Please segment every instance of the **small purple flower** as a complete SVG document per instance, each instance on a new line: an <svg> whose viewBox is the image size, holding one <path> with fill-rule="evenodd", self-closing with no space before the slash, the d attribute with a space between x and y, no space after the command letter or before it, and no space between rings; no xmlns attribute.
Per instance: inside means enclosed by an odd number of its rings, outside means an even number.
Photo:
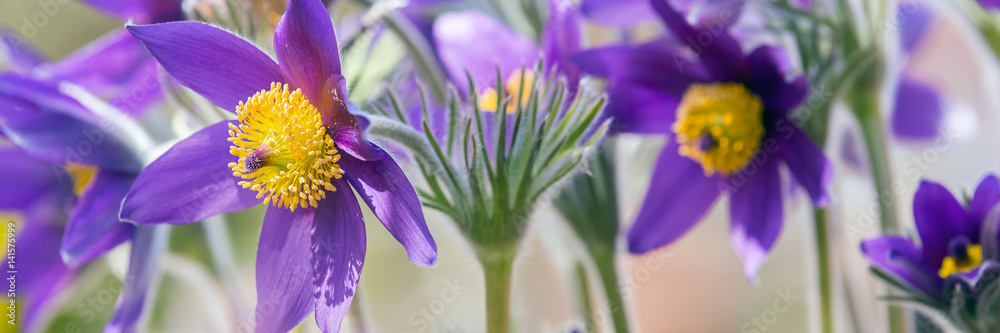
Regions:
<svg viewBox="0 0 1000 333"><path fill-rule="evenodd" d="M780 164L784 164L817 206L828 202L826 189L832 178L832 168L822 151L790 118L790 113L803 103L809 92L808 82L802 76L786 81L791 64L783 50L764 45L745 56L737 40L718 26L692 25L667 1L655 0L652 5L683 46L666 39L635 46L612 46L584 52L576 58L584 72L609 78L610 114L614 116L617 130L643 134L667 134L670 140L660 155L643 205L628 235L630 252L644 253L671 243L681 237L701 219L723 193L730 193L731 242L743 260L745 276L751 280L779 235L783 222Z"/></svg>
<svg viewBox="0 0 1000 333"><path fill-rule="evenodd" d="M450 79L464 95L469 93L467 73L471 77L476 90L479 94L480 109L487 111L496 111L496 86L498 70L509 96L522 96L522 104L527 102L527 94L518 94L519 87L524 91L530 91L536 75L532 69L542 55L546 58L544 71L556 70L566 77L570 89L574 91L579 79L579 70L570 59L571 55L579 51L581 43L581 25L576 8L568 0L549 0L550 14L538 42L514 30L505 23L479 11L469 10L442 14L434 22L432 33L437 53ZM512 112L519 104L509 102L507 111ZM525 83L523 87L519 86L523 78Z"/></svg>
<svg viewBox="0 0 1000 333"><path fill-rule="evenodd" d="M942 185L928 181L922 181L914 197L913 212L919 239L919 246L907 237L895 236L882 236L862 242L861 249L871 262L872 266L920 292L929 299L945 304L951 301L946 296L946 282L955 279L974 286L988 263L995 265L998 237L996 230L998 217L990 212L1000 203L1000 182L995 175L989 175L980 182L971 200L963 205Z"/></svg>
<svg viewBox="0 0 1000 333"><path fill-rule="evenodd" d="M985 9L990 10L1000 10L1000 0L978 0L979 4Z"/></svg>
<svg viewBox="0 0 1000 333"><path fill-rule="evenodd" d="M212 124L175 145L140 173L123 203L121 218L141 225L190 223L218 214L241 210L263 202L272 206L267 209L259 243L256 272L257 289L256 332L289 331L312 311L323 332L337 332L354 296L364 260L366 246L363 216L352 189L356 190L391 234L407 249L410 261L428 267L437 261L436 245L428 230L414 189L391 156L364 138L360 119L348 111L346 80L342 75L333 24L320 0L291 0L275 31L274 42L277 63L257 47L237 36L198 21L128 26L172 77L222 108L235 112L239 119Z"/></svg>

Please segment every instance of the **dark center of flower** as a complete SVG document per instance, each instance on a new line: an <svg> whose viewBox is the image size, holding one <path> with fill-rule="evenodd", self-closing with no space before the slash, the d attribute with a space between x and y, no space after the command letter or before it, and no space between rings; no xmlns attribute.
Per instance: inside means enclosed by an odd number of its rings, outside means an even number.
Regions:
<svg viewBox="0 0 1000 333"><path fill-rule="evenodd" d="M982 250L980 245L976 244L972 244L963 237L961 238L952 240L949 244L949 256L945 257L939 271L939 276L945 278L956 273L966 273L972 271L982 263Z"/></svg>

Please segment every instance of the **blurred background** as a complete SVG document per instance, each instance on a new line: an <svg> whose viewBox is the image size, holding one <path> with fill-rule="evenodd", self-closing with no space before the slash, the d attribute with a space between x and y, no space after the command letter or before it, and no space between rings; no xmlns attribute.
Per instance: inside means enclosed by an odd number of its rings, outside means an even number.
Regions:
<svg viewBox="0 0 1000 333"><path fill-rule="evenodd" d="M635 332L815 332L818 319L812 216L806 195L794 188L786 189L793 199L786 206L786 227L755 282L743 279L742 264L729 245L728 203L724 198L700 225L676 243L643 256L623 255L620 269ZM910 202L921 177L939 181L954 191L969 191L985 173L998 171L1000 164L1000 126L997 112L1000 84L997 65L966 20L950 7L932 2L939 14L928 31L928 38L910 60L917 76L940 88L948 103L947 128L932 145L890 142L891 159L903 190L896 194L896 209L909 226L913 225ZM404 250L365 209L368 228L368 253L355 307L364 314L371 332L477 332L484 326L482 272L468 245L445 215L427 210L428 223L438 243L440 256L437 267L424 268L408 263ZM856 124L846 111L838 110L832 120L828 153L836 163L832 208L836 275L861 283L834 286L838 332L884 332L884 308L875 297L886 292L868 273L868 263L861 257L857 242L878 233L872 207L876 199L865 163L853 163L839 156L864 156ZM583 258L582 246L550 204L541 202L515 270L512 314L517 332L565 332L591 314L580 306L576 268ZM226 332L252 321L250 309L232 309L211 261L203 229L194 224L173 228L165 271L149 322L151 332ZM18 33L54 61L122 24L72 0L4 0L0 5L0 24ZM111 314L127 261L128 246L121 246L110 255L90 266L57 301L59 310L51 320L46 332L99 332ZM659 137L626 136L617 157L627 162L619 171L622 221L632 221L646 189L655 157L663 143ZM254 299L254 263L263 209L259 208L225 216L241 274L237 280L245 303ZM587 29L592 44L608 39L609 32L592 26ZM598 281L589 281L597 308L604 302ZM298 332L318 332L310 317L299 326ZM350 72L360 61L345 55L344 66ZM607 314L598 314L603 331L611 330ZM346 5L334 7L333 17L343 17L336 10L358 10ZM387 47L386 52L398 58L403 49ZM351 332L355 326L348 322L342 331ZM46 16L42 25L32 17ZM45 11L53 3L57 11ZM4 213L5 220L18 217Z"/></svg>

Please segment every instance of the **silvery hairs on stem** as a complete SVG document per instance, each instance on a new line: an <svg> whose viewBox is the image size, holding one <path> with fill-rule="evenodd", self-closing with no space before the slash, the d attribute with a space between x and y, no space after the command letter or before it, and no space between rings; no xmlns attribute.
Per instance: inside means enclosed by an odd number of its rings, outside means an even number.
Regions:
<svg viewBox="0 0 1000 333"><path fill-rule="evenodd" d="M600 146L611 121L598 121L606 103L606 97L582 86L577 92L570 92L564 79L549 75L549 79L535 77L526 82L522 74L520 94L528 93L527 98L506 93L498 71L496 112L481 111L476 88L469 77L469 100L463 101L453 86L444 107L431 111L421 92L421 111L422 119L406 119L396 95L388 93L388 107L374 103L368 135L384 138L402 145L412 153L426 184L417 190L425 207L440 211L452 218L473 244L479 247L514 247L526 229L528 218L536 206L548 200L547 192L584 167L582 162ZM447 112L444 123L433 127L431 112Z"/></svg>

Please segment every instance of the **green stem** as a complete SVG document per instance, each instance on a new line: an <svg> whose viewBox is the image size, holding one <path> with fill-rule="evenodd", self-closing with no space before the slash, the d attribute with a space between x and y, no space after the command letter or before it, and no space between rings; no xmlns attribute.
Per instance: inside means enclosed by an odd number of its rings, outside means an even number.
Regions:
<svg viewBox="0 0 1000 333"><path fill-rule="evenodd" d="M486 325L488 333L510 333L510 297L512 272L514 257L513 252L484 250L480 252L480 261L484 272L486 296Z"/></svg>
<svg viewBox="0 0 1000 333"><path fill-rule="evenodd" d="M889 163L888 148L883 129L877 92L862 92L847 99L854 109L863 131L869 160L875 182L876 193L879 206L882 234L900 234L899 221L893 202L895 197L891 186L892 182Z"/></svg>
<svg viewBox="0 0 1000 333"><path fill-rule="evenodd" d="M581 311L585 322L585 332L596 332L595 322L590 316L595 313L589 287L590 284L586 269L583 262L577 262L576 268L577 278L577 282L579 289Z"/></svg>
<svg viewBox="0 0 1000 333"><path fill-rule="evenodd" d="M895 196L891 186L892 182L889 163L888 147L882 124L878 92L875 86L876 80L859 80L863 82L856 82L855 87L847 96L846 100L858 118L865 140L870 165L875 182L876 196L879 206L882 234L902 234L894 205ZM906 332L906 312L898 306L889 304L889 333L901 333Z"/></svg>
<svg viewBox="0 0 1000 333"><path fill-rule="evenodd" d="M621 295L617 271L617 261L613 248L593 248L591 253L600 276L607 300L611 316L617 333L625 333L629 332L628 322L626 316L625 304Z"/></svg>
<svg viewBox="0 0 1000 333"><path fill-rule="evenodd" d="M821 332L826 333L833 333L832 304L832 272L830 262L828 231L825 208L816 208L814 212L815 226L814 230L816 239L817 253L819 268L819 282L821 310Z"/></svg>

